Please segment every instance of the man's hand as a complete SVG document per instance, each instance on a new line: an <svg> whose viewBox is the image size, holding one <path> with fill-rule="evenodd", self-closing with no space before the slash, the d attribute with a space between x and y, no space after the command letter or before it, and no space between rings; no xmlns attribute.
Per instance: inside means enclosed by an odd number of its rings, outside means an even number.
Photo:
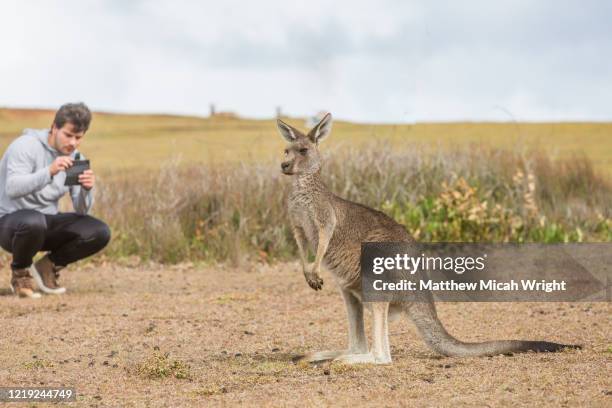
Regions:
<svg viewBox="0 0 612 408"><path fill-rule="evenodd" d="M52 162L49 168L49 169L51 176L55 176L57 174L61 171L64 171L69 168L73 165L73 159L67 156L59 156Z"/></svg>
<svg viewBox="0 0 612 408"><path fill-rule="evenodd" d="M93 187L95 183L95 176L93 170L89 169L85 170L81 175L80 173L78 180L82 187L86 190L91 190Z"/></svg>
<svg viewBox="0 0 612 408"><path fill-rule="evenodd" d="M323 281L320 277L316 267L315 263L309 263L304 266L303 273L310 287L315 290L319 290L322 289Z"/></svg>

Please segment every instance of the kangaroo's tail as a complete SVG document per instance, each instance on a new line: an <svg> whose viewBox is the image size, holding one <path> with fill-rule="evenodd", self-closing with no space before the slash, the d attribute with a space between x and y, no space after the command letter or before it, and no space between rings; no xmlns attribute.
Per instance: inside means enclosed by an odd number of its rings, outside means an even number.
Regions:
<svg viewBox="0 0 612 408"><path fill-rule="evenodd" d="M555 352L566 348L575 349L583 348L578 345L569 345L543 341L506 340L469 343L460 341L448 333L438 318L433 301L419 301L411 303L405 303L405 310L415 324L427 344L434 350L442 355L459 357L478 356L487 356L529 351L540 352Z"/></svg>

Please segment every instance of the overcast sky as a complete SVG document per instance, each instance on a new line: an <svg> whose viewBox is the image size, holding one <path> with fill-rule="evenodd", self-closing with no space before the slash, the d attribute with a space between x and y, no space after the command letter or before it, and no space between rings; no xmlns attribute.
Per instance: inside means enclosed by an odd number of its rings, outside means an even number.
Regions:
<svg viewBox="0 0 612 408"><path fill-rule="evenodd" d="M537 121L612 120L612 1L451 1L251 1L49 1L9 0L0 2L0 106L41 107L55 108L67 101L85 101L92 109L122 112L157 112L207 115L211 102L220 110L230 110L247 117L273 117L276 105L290 115L309 115L327 109L340 118L363 122L402 122L452 120L526 120Z"/></svg>

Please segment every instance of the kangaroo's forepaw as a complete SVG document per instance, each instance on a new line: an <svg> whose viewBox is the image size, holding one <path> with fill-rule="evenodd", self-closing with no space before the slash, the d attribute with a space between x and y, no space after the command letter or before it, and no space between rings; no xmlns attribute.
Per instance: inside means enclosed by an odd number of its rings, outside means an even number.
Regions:
<svg viewBox="0 0 612 408"><path fill-rule="evenodd" d="M323 285L323 280L318 276L320 275L313 273L309 273L311 274L305 274L305 275L307 282L312 289L317 290L321 290Z"/></svg>

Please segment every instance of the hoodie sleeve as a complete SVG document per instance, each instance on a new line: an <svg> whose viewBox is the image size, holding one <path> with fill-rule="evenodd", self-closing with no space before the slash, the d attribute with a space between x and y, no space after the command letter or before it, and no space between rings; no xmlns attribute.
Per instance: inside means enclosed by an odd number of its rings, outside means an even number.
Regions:
<svg viewBox="0 0 612 408"><path fill-rule="evenodd" d="M71 186L71 196L74 208L76 213L81 214L87 214L91 209L93 205L94 201L93 188L88 191L80 186Z"/></svg>
<svg viewBox="0 0 612 408"><path fill-rule="evenodd" d="M16 199L38 191L50 183L52 178L48 167L42 168L35 172L33 172L35 165L35 160L32 154L33 148L28 140L19 140L10 145L7 151L7 168L6 193L10 199Z"/></svg>
<svg viewBox="0 0 612 408"><path fill-rule="evenodd" d="M75 185L70 187L70 192L74 208L76 213L81 214L88 214L92 207L94 202L94 196L93 191L95 187L88 191L79 185ZM86 158L83 154L79 153L81 160L86 160Z"/></svg>

